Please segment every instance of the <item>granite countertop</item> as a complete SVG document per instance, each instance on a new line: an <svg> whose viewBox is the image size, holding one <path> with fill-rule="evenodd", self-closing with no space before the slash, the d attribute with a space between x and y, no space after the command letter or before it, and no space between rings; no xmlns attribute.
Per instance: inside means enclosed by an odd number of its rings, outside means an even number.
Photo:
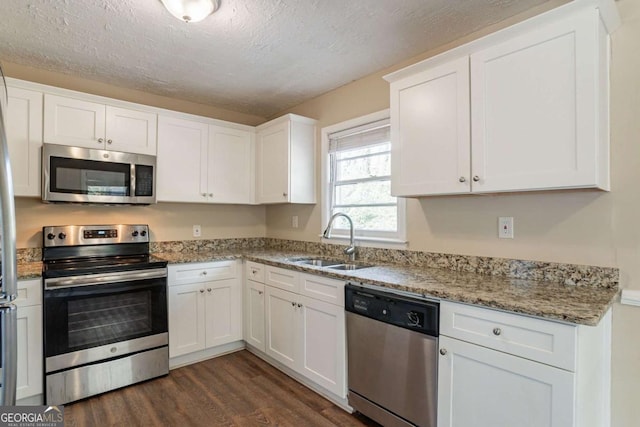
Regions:
<svg viewBox="0 0 640 427"><path fill-rule="evenodd" d="M575 286L551 282L455 271L444 268L419 267L396 264L377 264L369 268L350 271L343 271L301 264L300 258L324 258L307 252L291 252L272 250L245 250L232 251L205 250L176 252L161 252L152 254L152 259L167 261L171 264L202 262L235 259L244 259L269 265L287 268L347 281L366 283L409 292L432 298L471 304L554 320L593 326L597 324L613 303L619 291L617 287ZM18 264L19 280L41 277L42 267L41 262L22 262Z"/></svg>

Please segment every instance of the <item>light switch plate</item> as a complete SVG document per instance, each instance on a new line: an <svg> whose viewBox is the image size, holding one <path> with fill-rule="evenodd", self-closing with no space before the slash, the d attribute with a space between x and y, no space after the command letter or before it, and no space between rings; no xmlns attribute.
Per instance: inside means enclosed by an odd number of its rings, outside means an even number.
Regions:
<svg viewBox="0 0 640 427"><path fill-rule="evenodd" d="M193 237L201 237L201 226L199 225L193 225Z"/></svg>

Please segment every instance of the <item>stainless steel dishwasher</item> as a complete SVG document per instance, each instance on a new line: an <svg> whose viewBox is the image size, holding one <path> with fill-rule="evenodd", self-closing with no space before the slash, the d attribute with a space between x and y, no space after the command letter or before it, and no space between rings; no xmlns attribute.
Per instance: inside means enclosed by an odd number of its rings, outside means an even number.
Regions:
<svg viewBox="0 0 640 427"><path fill-rule="evenodd" d="M345 288L345 299L348 358L348 402L355 410L387 427L407 426L436 427L437 405L437 378L439 318L439 303L384 291L374 287L349 284Z"/></svg>

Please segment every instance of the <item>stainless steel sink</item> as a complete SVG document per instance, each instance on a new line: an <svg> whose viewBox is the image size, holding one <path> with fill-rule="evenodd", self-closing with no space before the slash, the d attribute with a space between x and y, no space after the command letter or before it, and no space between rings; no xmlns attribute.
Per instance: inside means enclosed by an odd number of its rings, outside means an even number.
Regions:
<svg viewBox="0 0 640 427"><path fill-rule="evenodd" d="M344 264L333 265L329 265L328 268L338 270L356 270L373 267L370 265L353 264L349 263L345 264L343 263Z"/></svg>
<svg viewBox="0 0 640 427"><path fill-rule="evenodd" d="M296 261L302 264L314 266L321 267L331 267L343 263L343 261L341 260L322 259L318 258L311 258L309 259L303 259Z"/></svg>

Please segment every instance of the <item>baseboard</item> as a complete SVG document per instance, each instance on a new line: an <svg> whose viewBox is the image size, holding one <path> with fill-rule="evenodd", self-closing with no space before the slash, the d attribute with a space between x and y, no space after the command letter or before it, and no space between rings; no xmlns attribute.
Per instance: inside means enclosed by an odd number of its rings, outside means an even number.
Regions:
<svg viewBox="0 0 640 427"><path fill-rule="evenodd" d="M216 357L235 352L245 348L245 342L241 340L207 349L192 353L172 358L169 361L169 368L174 369L192 364Z"/></svg>
<svg viewBox="0 0 640 427"><path fill-rule="evenodd" d="M36 395L27 397L17 400L16 403L17 406L24 406L43 405L44 399L44 398L43 394L38 394Z"/></svg>

